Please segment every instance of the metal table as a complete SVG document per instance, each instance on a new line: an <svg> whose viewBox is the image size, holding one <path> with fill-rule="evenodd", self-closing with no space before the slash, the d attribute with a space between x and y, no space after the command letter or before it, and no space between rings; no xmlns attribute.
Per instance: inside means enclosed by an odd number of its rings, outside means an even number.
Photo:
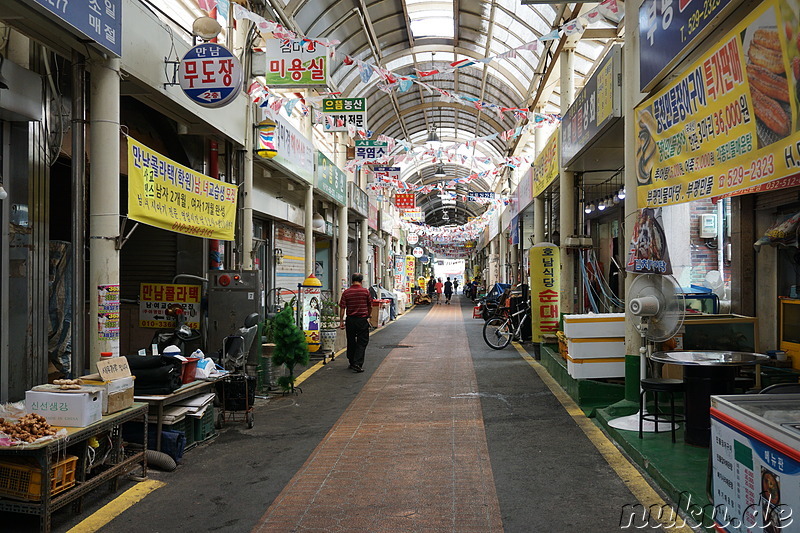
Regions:
<svg viewBox="0 0 800 533"><path fill-rule="evenodd" d="M182 386L172 393L165 395L138 395L134 396L134 400L148 403L151 406L156 408L157 421L156 436L156 450L161 452L161 437L163 426L163 421L164 407L170 405L187 398L203 393L210 392L216 381L199 381L199 380Z"/></svg>
<svg viewBox="0 0 800 533"><path fill-rule="evenodd" d="M708 447L710 440L710 395L729 395L734 393L734 385L737 367L757 364L768 359L766 355L747 352L715 351L684 351L682 352L655 352L649 356L653 361L684 366L685 404L685 426L684 439L687 444Z"/></svg>
<svg viewBox="0 0 800 533"><path fill-rule="evenodd" d="M80 511L83 496L87 493L105 482L113 483L115 491L119 476L131 470L136 464L141 464L142 478L147 477L147 467L145 451L147 444L147 404L135 403L131 407L110 415L103 416L101 420L83 428L66 427L67 436L40 443L4 447L0 447L0 459L5 460L16 458L34 458L41 467L43 481L52 479L51 467L54 463L53 458L55 454L64 454L66 450L79 457L76 470L76 485L54 496L50 496L50 482L42 482L40 501L29 502L0 498L0 511L39 515L40 519L40 530L45 533L50 531L51 517L52 512L70 503L74 504L75 511ZM106 468L97 474L87 478L86 469L88 439L107 431L111 432L112 446ZM144 444L143 449L125 456L122 449L121 424L138 419L143 420Z"/></svg>

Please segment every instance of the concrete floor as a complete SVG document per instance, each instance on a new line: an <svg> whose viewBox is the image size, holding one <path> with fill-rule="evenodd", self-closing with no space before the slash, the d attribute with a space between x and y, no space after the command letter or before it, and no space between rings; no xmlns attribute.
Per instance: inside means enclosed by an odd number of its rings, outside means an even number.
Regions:
<svg viewBox="0 0 800 533"><path fill-rule="evenodd" d="M619 531L622 508L638 501L535 372L512 346L500 351L488 349L481 336L483 321L471 319L472 302L457 296L452 304L416 308L372 335L363 374L351 372L343 355L322 368L302 384L302 394L263 401L255 408L255 428L248 430L243 423L228 424L216 439L188 451L180 468L172 473L151 471L151 477L166 483L100 529L109 532L382 531L416 531L601 532ZM86 498L81 516L64 509L53 516L54 531L68 531L116 496L100 489ZM0 524L19 524L8 531L35 531L35 523L18 515L0 514Z"/></svg>

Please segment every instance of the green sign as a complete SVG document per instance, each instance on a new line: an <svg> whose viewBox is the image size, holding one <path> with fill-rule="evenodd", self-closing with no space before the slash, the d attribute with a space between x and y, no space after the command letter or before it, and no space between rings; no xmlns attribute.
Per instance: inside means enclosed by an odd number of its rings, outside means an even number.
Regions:
<svg viewBox="0 0 800 533"><path fill-rule="evenodd" d="M388 153L388 141L364 140L355 140L355 159L365 160L374 159L379 159L385 157Z"/></svg>
<svg viewBox="0 0 800 533"><path fill-rule="evenodd" d="M317 162L315 172L315 188L324 194L339 205L344 206L347 200L346 193L346 174L340 169L327 157L321 152L317 150Z"/></svg>

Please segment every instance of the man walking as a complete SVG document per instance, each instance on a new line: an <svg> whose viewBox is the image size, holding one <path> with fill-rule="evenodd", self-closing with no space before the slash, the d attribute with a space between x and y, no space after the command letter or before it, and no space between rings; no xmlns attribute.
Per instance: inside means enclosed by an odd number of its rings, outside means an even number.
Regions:
<svg viewBox="0 0 800 533"><path fill-rule="evenodd" d="M453 293L453 284L450 279L450 277L447 277L447 280L444 285L444 294L446 299L444 303L449 304Z"/></svg>
<svg viewBox="0 0 800 533"><path fill-rule="evenodd" d="M372 306L372 298L368 289L362 287L363 275L359 273L354 273L351 278L351 286L343 292L339 303L340 309L340 328L346 329L347 345L347 357L350 363L349 368L356 372L363 372L363 367L366 348L369 342L369 318ZM347 315L345 321L345 310Z"/></svg>

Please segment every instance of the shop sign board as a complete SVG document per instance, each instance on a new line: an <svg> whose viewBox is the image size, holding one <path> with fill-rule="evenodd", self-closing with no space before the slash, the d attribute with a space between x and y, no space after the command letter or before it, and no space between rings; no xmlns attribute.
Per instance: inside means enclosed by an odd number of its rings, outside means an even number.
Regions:
<svg viewBox="0 0 800 533"><path fill-rule="evenodd" d="M365 219L369 216L369 198L366 192L364 191L353 182L348 182L348 207Z"/></svg>
<svg viewBox="0 0 800 533"><path fill-rule="evenodd" d="M716 18L723 19L741 2L734 0L679 0L675 3L671 0L644 0L639 9L640 87L643 93L648 91L662 78L661 74L667 72L686 56L713 28L708 25Z"/></svg>
<svg viewBox="0 0 800 533"><path fill-rule="evenodd" d="M795 38L788 39L784 27L798 28L798 0L767 0L758 6L737 26L673 82L635 109L638 205L652 207L682 203L702 198L723 197L785 188L800 184L800 142L797 84L792 65L800 61L800 55Z"/></svg>
<svg viewBox="0 0 800 533"><path fill-rule="evenodd" d="M395 204L398 209L416 209L416 193L395 193Z"/></svg>
<svg viewBox="0 0 800 533"><path fill-rule="evenodd" d="M555 335L558 330L558 326L560 314L560 261L559 248L551 243L539 243L531 248L529 256L531 293L532 303L532 342L541 342L544 334Z"/></svg>
<svg viewBox="0 0 800 533"><path fill-rule="evenodd" d="M314 177L315 148L311 142L295 128L283 116L278 116L274 119L275 127L273 134L273 145L276 154L270 158L290 172L308 183L313 183Z"/></svg>
<svg viewBox="0 0 800 533"><path fill-rule="evenodd" d="M348 126L352 126L359 130L367 130L367 105L366 98L324 98L322 101L322 111L327 118L333 119L332 121L326 120L324 124L325 131L330 132L348 132Z"/></svg>
<svg viewBox="0 0 800 533"><path fill-rule="evenodd" d="M532 201L533 198L532 193L532 171L529 169L521 178L515 193L517 204L517 208L518 212L522 212Z"/></svg>
<svg viewBox="0 0 800 533"><path fill-rule="evenodd" d="M83 38L88 38L100 48L115 57L122 57L122 0L95 0L71 2L67 0L29 0L25 3L38 5L68 25L71 32Z"/></svg>
<svg viewBox="0 0 800 533"><path fill-rule="evenodd" d="M411 232L409 232L406 240L409 245L416 245L419 241L419 236L417 233Z"/></svg>
<svg viewBox="0 0 800 533"><path fill-rule="evenodd" d="M519 216L515 216L512 220L511 224L510 237L510 245L519 245Z"/></svg>
<svg viewBox="0 0 800 533"><path fill-rule="evenodd" d="M388 155L388 141L364 140L355 140L355 159L360 160L366 160L379 159Z"/></svg>
<svg viewBox="0 0 800 533"><path fill-rule="evenodd" d="M405 256L401 255L394 255L394 286L395 290L401 291L405 292L404 286L405 266Z"/></svg>
<svg viewBox="0 0 800 533"><path fill-rule="evenodd" d="M562 119L560 129L561 133L560 158L561 166L567 167L581 152L595 141L621 114L621 69L622 62L620 46L614 46L606 56L600 66L578 94Z"/></svg>
<svg viewBox="0 0 800 533"><path fill-rule="evenodd" d="M405 261L404 293L406 293L408 302L412 302L412 290L414 281L415 273L415 265L416 261L414 256L410 255L407 255Z"/></svg>
<svg viewBox="0 0 800 533"><path fill-rule="evenodd" d="M292 40L291 39L266 39L264 47L266 60L265 77L265 84L269 87L293 87L324 86L328 84L328 64L327 49L312 41L303 39Z"/></svg>
<svg viewBox="0 0 800 533"><path fill-rule="evenodd" d="M374 182L383 183L397 183L400 179L401 167L395 167L377 166L372 168L372 172L374 177Z"/></svg>
<svg viewBox="0 0 800 533"><path fill-rule="evenodd" d="M340 206L346 205L346 174L327 157L321 152L317 150L317 164L315 170L315 188Z"/></svg>
<svg viewBox="0 0 800 533"><path fill-rule="evenodd" d="M167 309L178 304L183 309L187 327L200 330L200 307L201 287L196 285L169 284L155 283L141 283L139 298L139 327L146 328L173 328L175 324L175 318L166 314Z"/></svg>
<svg viewBox="0 0 800 533"><path fill-rule="evenodd" d="M412 252L412 255L416 258L421 258L424 254L424 249L419 246L415 246Z"/></svg>
<svg viewBox="0 0 800 533"><path fill-rule="evenodd" d="M379 212L377 204L369 200L369 205L368 226L376 231L380 230L379 219Z"/></svg>
<svg viewBox="0 0 800 533"><path fill-rule="evenodd" d="M550 137L541 153L536 158L532 166L532 178L533 198L537 197L545 191L548 187L559 175L559 142L560 134L557 129Z"/></svg>
<svg viewBox="0 0 800 533"><path fill-rule="evenodd" d="M401 214L402 219L411 222L424 222L424 212L419 208L415 208L417 209L412 209L404 210Z"/></svg>
<svg viewBox="0 0 800 533"><path fill-rule="evenodd" d="M173 161L128 136L128 217L132 220L170 231L188 235L213 239L234 240L234 234L238 193L237 186L211 178Z"/></svg>
<svg viewBox="0 0 800 533"><path fill-rule="evenodd" d="M204 107L213 108L222 107L229 104L238 96L242 89L243 73L239 60L227 48L215 43L202 43L193 47L185 54L180 63L178 74L180 86L183 91L193 102Z"/></svg>
<svg viewBox="0 0 800 533"><path fill-rule="evenodd" d="M495 192L477 191L469 191L467 195L467 201L471 202L484 203L489 203L495 199Z"/></svg>

